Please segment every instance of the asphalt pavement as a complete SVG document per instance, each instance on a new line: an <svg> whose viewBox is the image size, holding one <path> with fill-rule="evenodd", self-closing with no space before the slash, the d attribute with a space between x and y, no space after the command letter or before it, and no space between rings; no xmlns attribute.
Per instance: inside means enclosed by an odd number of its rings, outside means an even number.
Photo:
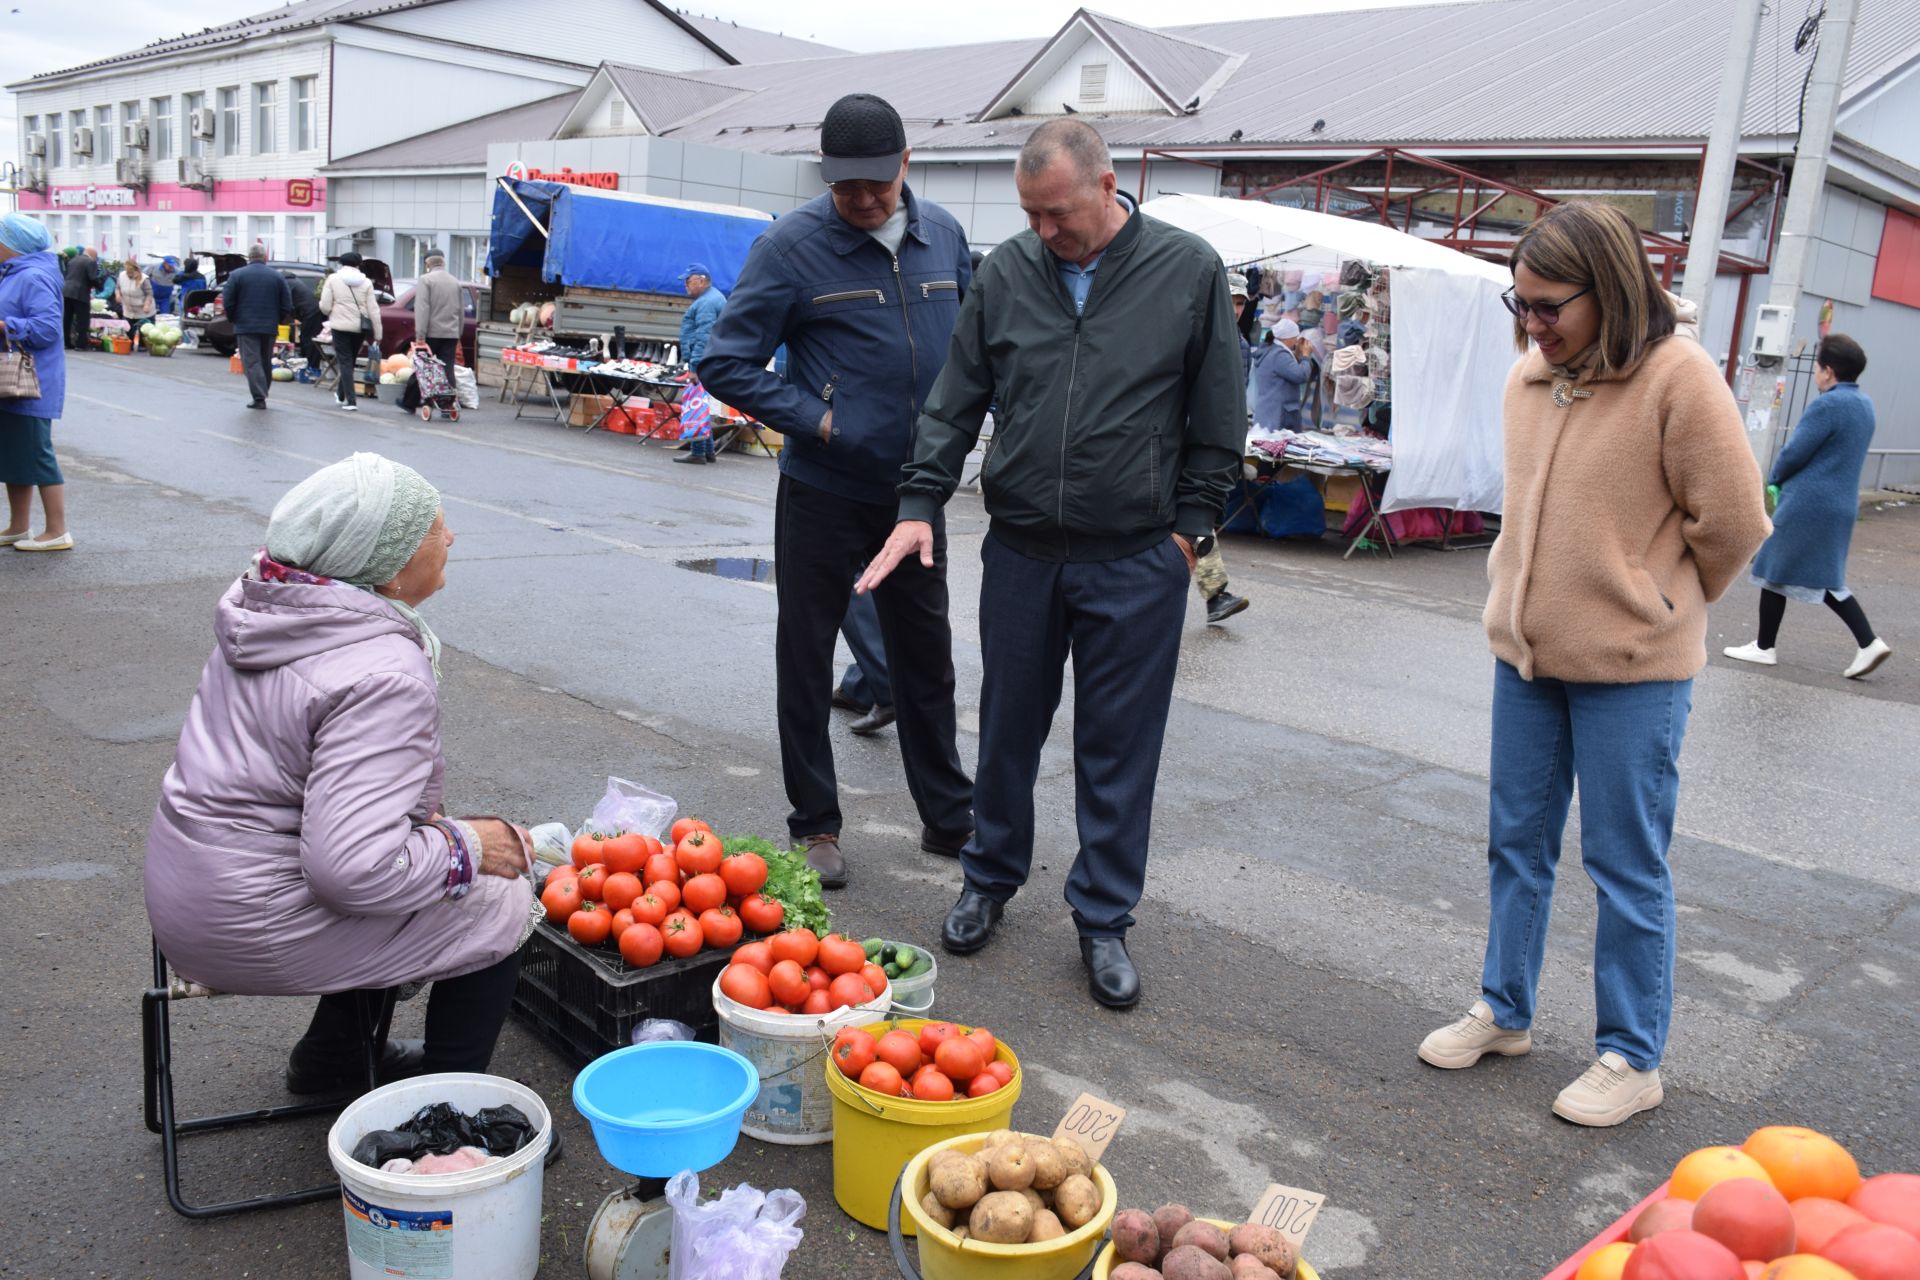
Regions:
<svg viewBox="0 0 1920 1280"><path fill-rule="evenodd" d="M1075 849L1069 691L1042 766L1036 871L986 952L939 960L938 1012L995 1028L1026 1067L1015 1125L1048 1131L1083 1089L1130 1109L1107 1160L1128 1206L1179 1200L1213 1216L1237 1217L1274 1181L1326 1194L1305 1252L1328 1277L1538 1277L1659 1183L1682 1153L1774 1123L1808 1124L1846 1141L1868 1171L1920 1168L1920 878L1912 800L1920 736L1920 506L1869 505L1856 532L1851 583L1896 655L1867 682L1840 679L1852 642L1826 610L1792 607L1774 671L1714 660L1699 680L1685 749L1675 866L1681 912L1678 993L1663 1107L1612 1131L1577 1129L1547 1109L1591 1059L1593 904L1571 825L1532 1055L1445 1074L1415 1060L1415 1044L1475 998L1485 919L1485 786L1491 665L1479 624L1484 550L1341 557L1337 544L1227 539L1232 585L1253 607L1216 629L1193 597L1158 788L1148 890L1131 943L1147 993L1133 1012L1106 1012L1088 998L1061 886ZM172 358L77 356L56 441L68 477L72 554L0 554L0 699L6 708L0 895L2 1181L15 1224L0 1244L0 1274L38 1277L343 1276L347 1258L337 1202L200 1223L176 1217L163 1199L159 1141L143 1128L138 1005L150 963L140 881L147 818L210 641L212 604L245 564L279 495L318 466L368 448L412 464L440 486L456 540L447 589L425 608L444 644L448 809L578 823L612 774L646 782L728 833L785 831L772 695L772 461L731 456L706 469L670 465L662 446L514 415L490 393L457 423L402 417L389 397L348 416L317 388L280 384L261 414L223 361L184 351ZM921 853L893 736L853 737L835 730L853 882L828 904L846 931L930 943L959 886L955 863ZM286 1102L279 1075L308 1010L299 1000L228 999L181 1010L177 1032L181 1105L193 1114ZM575 1276L592 1209L620 1184L570 1105L571 1068L517 1022L509 1022L494 1069L537 1088L557 1114L567 1153L546 1175L542 1276ZM704 1183L796 1187L810 1205L789 1277L896 1275L883 1235L854 1224L834 1205L831 1148L743 1143ZM327 1181L324 1123L188 1138L187 1193L209 1200ZM977 754L980 500L964 491L948 509L963 759ZM1755 592L1742 585L1712 611L1712 650L1752 638Z"/></svg>

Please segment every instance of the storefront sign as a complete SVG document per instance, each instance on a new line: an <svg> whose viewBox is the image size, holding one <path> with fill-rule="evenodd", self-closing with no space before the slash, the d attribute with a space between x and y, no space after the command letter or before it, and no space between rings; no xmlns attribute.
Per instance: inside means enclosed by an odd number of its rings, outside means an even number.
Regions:
<svg viewBox="0 0 1920 1280"><path fill-rule="evenodd" d="M286 185L286 200L288 205L296 207L311 207L314 203L315 192L313 180L308 179L290 179Z"/></svg>
<svg viewBox="0 0 1920 1280"><path fill-rule="evenodd" d="M557 171L549 171L522 166L516 161L508 167L507 176L568 184L597 189L619 190L619 175L617 171L576 172L566 165ZM523 171L516 174L513 170L517 166Z"/></svg>
<svg viewBox="0 0 1920 1280"><path fill-rule="evenodd" d="M89 210L102 207L135 207L137 203L136 193L131 189L123 187L113 187L101 188L90 185L83 188L77 187L60 188L51 193L51 205L56 208L76 208L83 207Z"/></svg>

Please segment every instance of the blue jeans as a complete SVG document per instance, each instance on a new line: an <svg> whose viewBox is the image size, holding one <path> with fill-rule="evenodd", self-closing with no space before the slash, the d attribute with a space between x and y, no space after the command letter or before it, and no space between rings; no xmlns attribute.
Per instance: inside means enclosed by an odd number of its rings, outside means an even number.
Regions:
<svg viewBox="0 0 1920 1280"><path fill-rule="evenodd" d="M1599 895L1594 959L1597 1053L1616 1052L1638 1071L1655 1068L1661 1060L1671 1018L1676 927L1672 880L1667 859L1675 818L1679 756L1691 702L1692 681L1607 684L1522 679L1514 667L1497 661L1493 703L1488 855L1491 911L1482 992L1501 1028L1524 1029L1531 1025L1563 832L1577 778L1582 805L1581 860Z"/></svg>
<svg viewBox="0 0 1920 1280"><path fill-rule="evenodd" d="M839 687L843 695L864 706L893 706L893 695L878 613L872 593L853 595L839 629L855 659L844 671Z"/></svg>

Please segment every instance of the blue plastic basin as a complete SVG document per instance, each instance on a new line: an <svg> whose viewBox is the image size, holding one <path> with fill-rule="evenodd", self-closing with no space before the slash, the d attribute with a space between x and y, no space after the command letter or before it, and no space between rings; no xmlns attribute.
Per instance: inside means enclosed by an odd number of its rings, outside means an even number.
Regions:
<svg viewBox="0 0 1920 1280"><path fill-rule="evenodd" d="M758 1071L748 1059L726 1048L699 1042L654 1042L619 1049L590 1063L574 1080L573 1105L588 1121L604 1159L618 1170L639 1177L670 1177L684 1170L702 1171L724 1160L737 1144L742 1117L760 1090Z"/></svg>

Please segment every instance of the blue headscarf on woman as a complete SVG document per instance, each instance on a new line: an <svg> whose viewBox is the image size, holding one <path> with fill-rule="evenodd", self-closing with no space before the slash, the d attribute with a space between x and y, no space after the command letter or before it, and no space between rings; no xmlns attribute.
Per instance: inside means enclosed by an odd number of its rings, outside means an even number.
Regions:
<svg viewBox="0 0 1920 1280"><path fill-rule="evenodd" d="M0 218L0 244L16 253L25 254L45 251L51 247L51 238L43 225L37 221L19 212L12 212Z"/></svg>

